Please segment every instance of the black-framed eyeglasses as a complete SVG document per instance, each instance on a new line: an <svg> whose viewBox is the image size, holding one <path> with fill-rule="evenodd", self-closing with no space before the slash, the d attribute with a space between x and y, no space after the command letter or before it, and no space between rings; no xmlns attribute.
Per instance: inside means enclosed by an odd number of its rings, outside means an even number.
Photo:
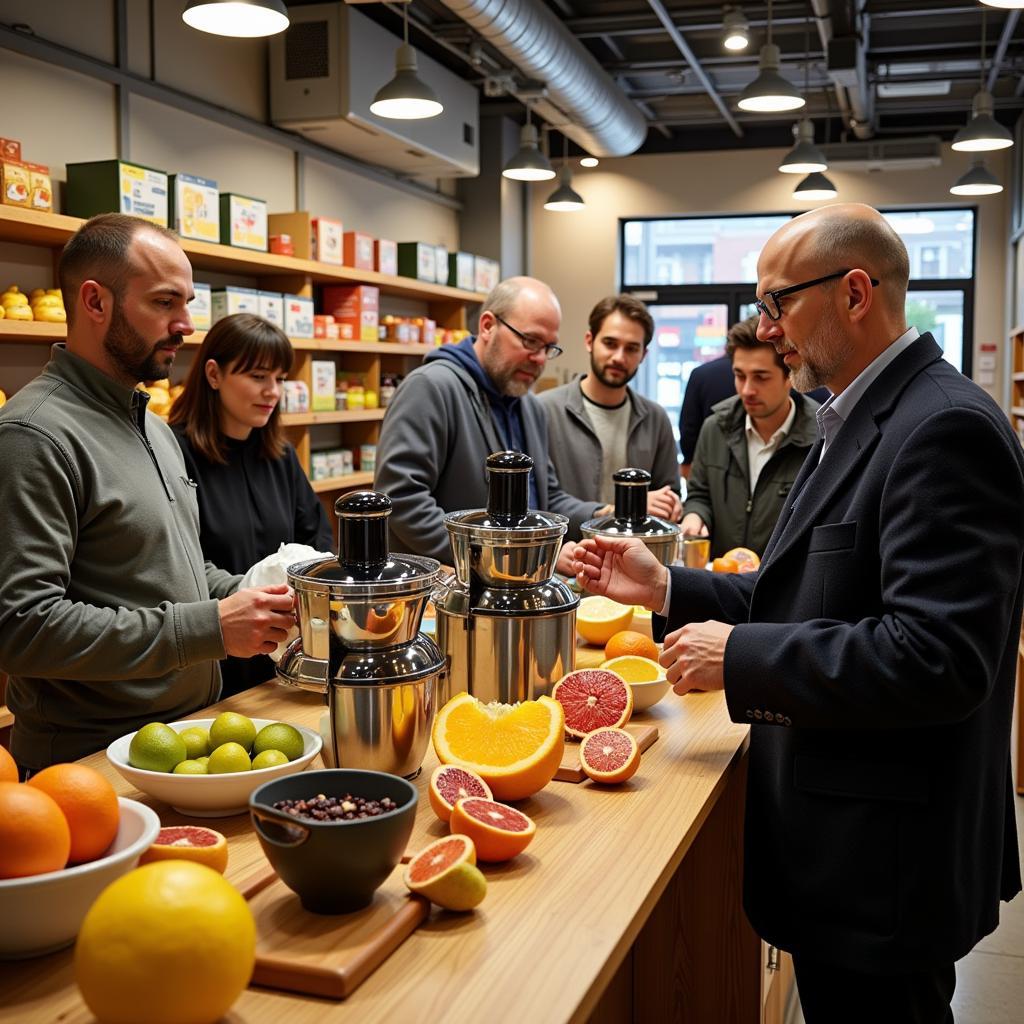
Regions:
<svg viewBox="0 0 1024 1024"><path fill-rule="evenodd" d="M526 335L508 323L501 317L492 313L496 320L516 336L526 350L532 354L543 353L548 360L557 358L564 350L556 344L546 344L538 339Z"/></svg>
<svg viewBox="0 0 1024 1024"><path fill-rule="evenodd" d="M774 322L781 318L782 313L779 301L782 297L819 285L828 281L840 278L851 272L849 269L844 269L806 282L767 292L764 299L755 297L753 303L757 310ZM873 287L878 287L879 281L870 277L870 282Z"/></svg>

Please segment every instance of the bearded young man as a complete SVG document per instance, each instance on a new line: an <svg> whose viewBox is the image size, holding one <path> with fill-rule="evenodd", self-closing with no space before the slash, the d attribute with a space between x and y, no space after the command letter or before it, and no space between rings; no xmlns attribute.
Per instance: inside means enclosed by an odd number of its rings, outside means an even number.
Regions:
<svg viewBox="0 0 1024 1024"><path fill-rule="evenodd" d="M7 539L0 547L0 668L10 674L6 698L15 716L10 749L24 774L87 755L150 720L173 721L218 700L221 684L218 661L228 654L244 657L272 651L294 621L292 592L285 586L238 591L239 578L204 562L199 544L197 498L170 428L145 410L149 397L135 387L139 382L166 377L184 337L194 332L187 306L193 296L191 267L174 234L136 218L110 213L91 219L68 241L57 269L68 317L68 343L55 345L49 365L0 410L0 499Z"/></svg>
<svg viewBox="0 0 1024 1024"><path fill-rule="evenodd" d="M679 470L671 424L665 410L629 387L647 353L654 329L654 323L644 303L628 294L603 297L591 311L584 340L590 359L590 373L561 386L542 393L539 397L547 413L551 456L562 485L577 497L603 502L610 511L614 501L613 472L626 467L647 470L652 477L648 498L648 513L677 522L681 515Z"/></svg>
<svg viewBox="0 0 1024 1024"><path fill-rule="evenodd" d="M390 496L394 508L389 520L392 546L398 550L451 562L451 552L444 514L487 505L485 460L492 452L517 449L535 460L529 483L529 507L568 516L570 540L579 536L579 526L596 514L600 504L581 500L564 491L550 462L546 422L537 398L529 392L548 361L562 354L558 342L561 312L557 298L545 283L528 277L514 277L499 283L482 305L477 336L435 350L402 382L384 417L378 449L374 487ZM559 558L559 571L568 572L569 545Z"/></svg>

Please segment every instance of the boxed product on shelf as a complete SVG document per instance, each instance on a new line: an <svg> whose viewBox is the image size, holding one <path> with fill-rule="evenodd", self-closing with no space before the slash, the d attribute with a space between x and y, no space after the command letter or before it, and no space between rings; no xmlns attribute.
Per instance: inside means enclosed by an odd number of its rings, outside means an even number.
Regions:
<svg viewBox="0 0 1024 1024"><path fill-rule="evenodd" d="M331 479L352 474L353 470L353 451L338 448L322 450L311 453L310 475L312 480L320 480Z"/></svg>
<svg viewBox="0 0 1024 1024"><path fill-rule="evenodd" d="M232 193L221 193L220 198L220 240L222 244L259 251L267 251L268 243L268 222L267 203L263 200Z"/></svg>
<svg viewBox="0 0 1024 1024"><path fill-rule="evenodd" d="M424 344L433 346L435 344L436 328L436 323L433 319L424 317L419 317L414 319L414 323L419 329L419 333L418 342Z"/></svg>
<svg viewBox="0 0 1024 1024"><path fill-rule="evenodd" d="M383 274L394 276L398 275L397 243L391 240L385 239L374 239L374 269Z"/></svg>
<svg viewBox="0 0 1024 1024"><path fill-rule="evenodd" d="M377 446L374 444L362 444L360 447L360 460L359 467L361 472L375 472L375 467Z"/></svg>
<svg viewBox="0 0 1024 1024"><path fill-rule="evenodd" d="M500 267L497 261L484 257L476 256L474 261L475 277L475 291L489 293L500 281Z"/></svg>
<svg viewBox="0 0 1024 1024"><path fill-rule="evenodd" d="M335 398L337 369L334 360L311 360L311 377L312 383L310 401L311 411L334 411L336 407Z"/></svg>
<svg viewBox="0 0 1024 1024"><path fill-rule="evenodd" d="M398 386L401 382L403 376L395 374L382 375L379 396L379 404L381 408L386 408L390 405Z"/></svg>
<svg viewBox="0 0 1024 1024"><path fill-rule="evenodd" d="M168 175L163 171L137 164L114 159L110 160L67 164L66 202L67 214L87 219L99 213L119 212L136 216L165 227L168 227Z"/></svg>
<svg viewBox="0 0 1024 1024"><path fill-rule="evenodd" d="M4 160L21 161L21 145L19 141L0 137L0 160Z"/></svg>
<svg viewBox="0 0 1024 1024"><path fill-rule="evenodd" d="M284 304L283 295L279 293L260 290L257 294L258 304L258 314L267 321L284 330Z"/></svg>
<svg viewBox="0 0 1024 1024"><path fill-rule="evenodd" d="M449 252L446 246L440 245L434 245L435 271L435 282L439 284L447 284L449 273Z"/></svg>
<svg viewBox="0 0 1024 1024"><path fill-rule="evenodd" d="M398 270L399 275L413 278L427 282L436 283L436 255L434 246L419 242L398 242L397 247Z"/></svg>
<svg viewBox="0 0 1024 1024"><path fill-rule="evenodd" d="M378 340L379 310L379 287L366 285L348 286L338 286L330 285L323 288L323 311L333 316L338 324L340 337L364 341L374 341Z"/></svg>
<svg viewBox="0 0 1024 1024"><path fill-rule="evenodd" d="M249 313L258 315L259 311L258 302L258 292L254 289L235 286L226 286L222 288L213 289L211 293L211 308L212 322L216 323L222 318L239 313Z"/></svg>
<svg viewBox="0 0 1024 1024"><path fill-rule="evenodd" d="M31 208L31 182L30 173L26 165L19 161L4 159L0 165L0 176L2 176L2 198L3 204L25 208Z"/></svg>
<svg viewBox="0 0 1024 1024"><path fill-rule="evenodd" d="M323 262L341 266L343 262L343 226L340 220L323 217L310 218L309 224L310 246L310 258Z"/></svg>
<svg viewBox="0 0 1024 1024"><path fill-rule="evenodd" d="M291 235L284 233L270 235L268 243L268 249L270 253L278 255L291 256L295 256L295 250Z"/></svg>
<svg viewBox="0 0 1024 1024"><path fill-rule="evenodd" d="M284 331L290 338L305 339L314 337L314 305L312 299L302 296L285 294L283 298L284 308Z"/></svg>
<svg viewBox="0 0 1024 1024"><path fill-rule="evenodd" d="M26 164L30 177L30 208L40 212L53 212L53 200L52 185L49 167L45 165Z"/></svg>
<svg viewBox="0 0 1024 1024"><path fill-rule="evenodd" d="M332 315L326 314L314 314L314 338L332 340L338 340L340 336L338 325Z"/></svg>
<svg viewBox="0 0 1024 1024"><path fill-rule="evenodd" d="M169 222L181 237L191 239L216 243L220 241L220 218L219 195L216 181L179 173L169 176Z"/></svg>
<svg viewBox="0 0 1024 1024"><path fill-rule="evenodd" d="M309 390L305 381L285 380L282 387L281 408L282 413L306 413L310 411Z"/></svg>
<svg viewBox="0 0 1024 1024"><path fill-rule="evenodd" d="M449 253L448 272L446 280L448 285L470 291L474 290L476 285L475 276L475 258L472 253L463 252Z"/></svg>
<svg viewBox="0 0 1024 1024"><path fill-rule="evenodd" d="M187 304L194 328L198 330L209 330L213 323L212 314L212 293L210 284L196 282L193 286L194 298Z"/></svg>
<svg viewBox="0 0 1024 1024"><path fill-rule="evenodd" d="M364 232L354 231L344 232L344 265L358 269L374 270L374 237Z"/></svg>

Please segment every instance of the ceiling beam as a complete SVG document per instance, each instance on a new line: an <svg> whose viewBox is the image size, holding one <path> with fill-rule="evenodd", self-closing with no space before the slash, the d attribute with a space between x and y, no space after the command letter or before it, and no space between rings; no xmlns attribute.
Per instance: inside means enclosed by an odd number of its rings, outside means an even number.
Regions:
<svg viewBox="0 0 1024 1024"><path fill-rule="evenodd" d="M1001 66L1011 39L1015 31L1020 15L1020 10L1008 10L1003 29L995 53L992 58L989 74L986 85L987 91L992 92L998 78Z"/></svg>

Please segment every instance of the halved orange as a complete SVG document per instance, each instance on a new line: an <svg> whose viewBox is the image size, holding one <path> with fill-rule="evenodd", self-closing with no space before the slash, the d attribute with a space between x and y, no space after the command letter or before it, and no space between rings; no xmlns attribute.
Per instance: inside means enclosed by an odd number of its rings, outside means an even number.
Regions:
<svg viewBox="0 0 1024 1024"><path fill-rule="evenodd" d="M734 560L740 568L745 563L749 563L758 568L760 564L760 558L754 551L748 548L740 546L732 549L724 553L723 558Z"/></svg>
<svg viewBox="0 0 1024 1024"><path fill-rule="evenodd" d="M153 844L139 857L139 866L162 860L187 860L206 865L223 874L228 863L228 847L226 837L218 831L202 826L171 826L162 828Z"/></svg>
<svg viewBox="0 0 1024 1024"><path fill-rule="evenodd" d="M582 598L576 614L576 627L579 634L587 643L602 646L608 642L615 633L628 629L633 617L633 606L622 605L604 596L596 595Z"/></svg>
<svg viewBox="0 0 1024 1024"><path fill-rule="evenodd" d="M509 860L525 850L536 833L536 826L532 819L516 809L495 801L473 797L460 799L453 809L451 821L451 832L469 836L474 843L478 857L481 861L494 862Z"/></svg>
<svg viewBox="0 0 1024 1024"><path fill-rule="evenodd" d="M437 713L432 732L433 746L442 764L455 764L473 771L483 779L497 798L504 800L522 800L546 786L556 774L564 751L564 712L558 702L546 696L512 705L493 703L486 705L464 691L454 697Z"/></svg>
<svg viewBox="0 0 1024 1024"><path fill-rule="evenodd" d="M613 672L630 684L635 684L653 682L666 677L666 672L656 659L630 655L613 658L601 664L601 668ZM625 724L623 723L607 723L609 727Z"/></svg>

